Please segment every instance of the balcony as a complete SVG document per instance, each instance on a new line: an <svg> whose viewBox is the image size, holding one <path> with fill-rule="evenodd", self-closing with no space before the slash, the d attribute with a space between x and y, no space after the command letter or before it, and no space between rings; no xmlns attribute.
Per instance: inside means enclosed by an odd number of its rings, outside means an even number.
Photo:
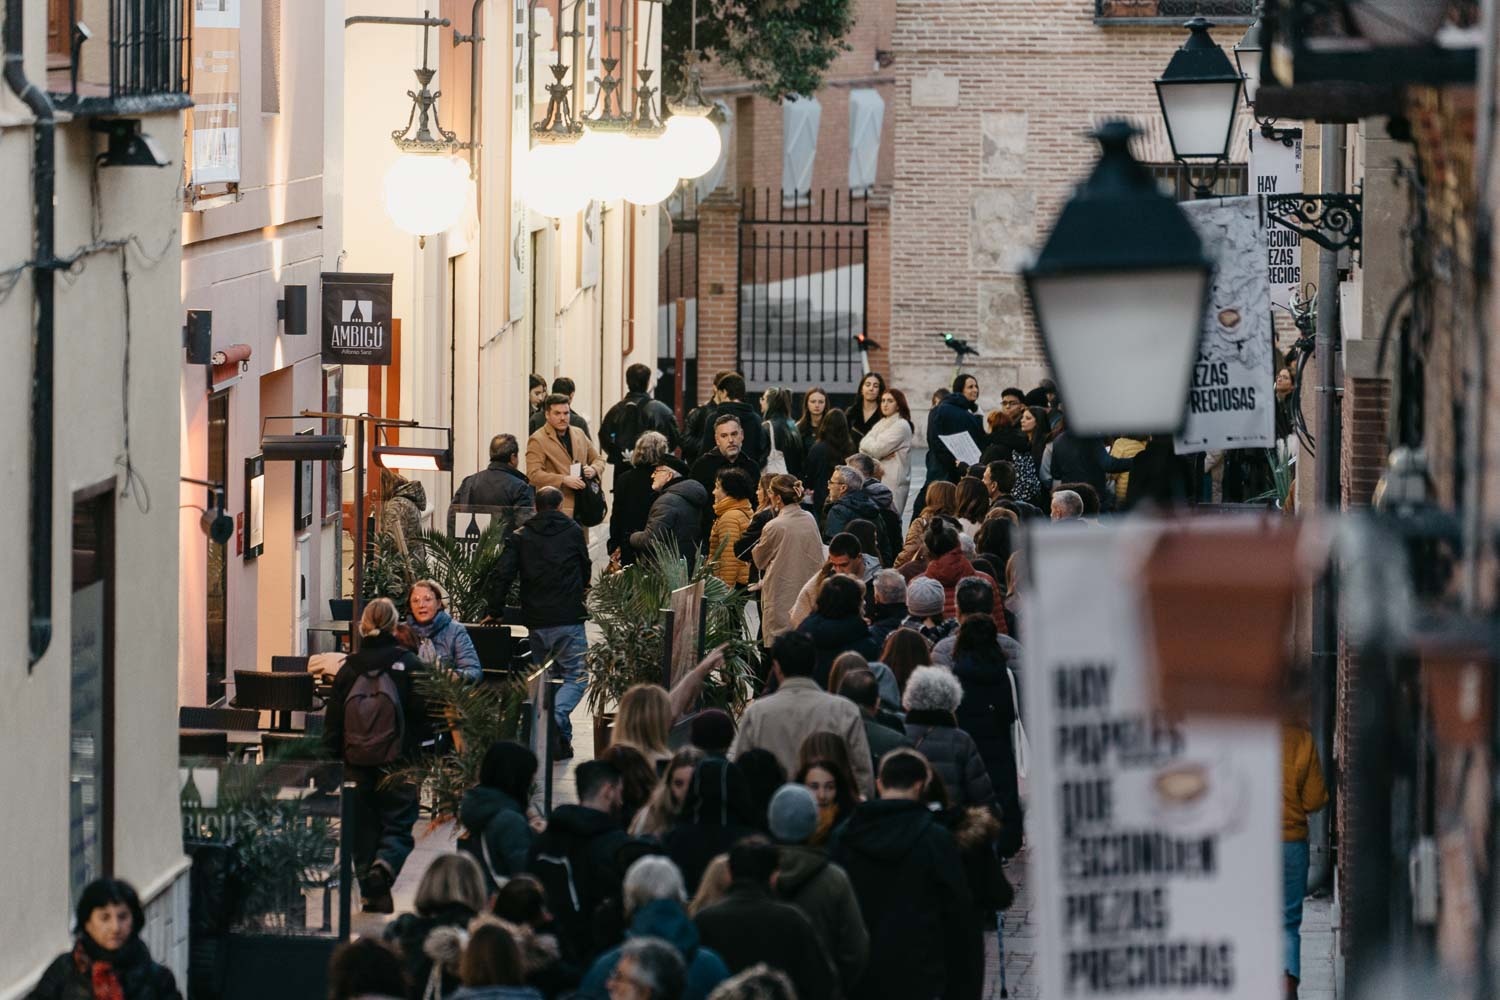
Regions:
<svg viewBox="0 0 1500 1000"><path fill-rule="evenodd" d="M57 108L78 117L148 113L186 108L190 103L185 58L188 39L186 0L48 0L48 90Z"/></svg>
<svg viewBox="0 0 1500 1000"><path fill-rule="evenodd" d="M1156 24L1178 26L1194 16L1202 15L1219 24L1250 24L1254 19L1254 0L1095 0L1095 23L1103 25L1145 25Z"/></svg>

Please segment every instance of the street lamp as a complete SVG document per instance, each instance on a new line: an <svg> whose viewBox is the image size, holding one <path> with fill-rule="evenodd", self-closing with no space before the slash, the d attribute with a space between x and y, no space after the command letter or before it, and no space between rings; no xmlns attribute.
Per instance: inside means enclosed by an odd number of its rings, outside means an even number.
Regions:
<svg viewBox="0 0 1500 1000"><path fill-rule="evenodd" d="M1162 75L1155 84L1174 157L1190 170L1195 161L1212 169L1203 183L1193 182L1193 188L1201 194L1210 193L1219 171L1228 158L1233 126L1244 81L1229 58L1213 41L1207 31L1213 24L1200 16L1185 23L1190 32L1188 39L1173 55Z"/></svg>
<svg viewBox="0 0 1500 1000"><path fill-rule="evenodd" d="M1212 269L1198 235L1179 206L1161 192L1150 172L1132 156L1128 143L1137 130L1125 121L1110 121L1093 133L1102 150L1092 173L1063 208L1039 256L1024 272L1027 290L1072 431L1084 436L1117 433L1142 435L1173 433L1182 427L1202 330Z"/></svg>
<svg viewBox="0 0 1500 1000"><path fill-rule="evenodd" d="M563 59L563 39L580 37L579 21L584 4L575 2L573 31L564 33L561 14L553 19L555 62L548 68L554 80L547 85L548 105L542 119L531 127L532 144L523 161L518 182L520 195L528 209L553 218L569 217L583 210L590 200L583 143L585 129L571 105L575 82L569 78L570 66ZM534 1L527 10L535 10Z"/></svg>
<svg viewBox="0 0 1500 1000"><path fill-rule="evenodd" d="M702 94L702 73L699 65L696 35L697 0L692 0L690 15L690 45L688 50L683 89L680 95L669 103L670 114L663 139L665 160L674 165L681 178L695 179L705 174L717 164L722 151L722 140L717 125L711 118L716 109Z"/></svg>
<svg viewBox="0 0 1500 1000"><path fill-rule="evenodd" d="M1256 18L1233 48L1235 63L1244 81L1243 87L1245 100L1248 106L1254 106L1260 82L1263 51L1263 23L1258 8Z"/></svg>

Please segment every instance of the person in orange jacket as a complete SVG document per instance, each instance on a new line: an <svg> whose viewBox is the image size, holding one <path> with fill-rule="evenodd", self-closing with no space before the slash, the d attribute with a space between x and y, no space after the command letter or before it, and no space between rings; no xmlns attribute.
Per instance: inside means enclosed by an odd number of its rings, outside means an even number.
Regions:
<svg viewBox="0 0 1500 1000"><path fill-rule="evenodd" d="M1299 722L1283 721L1281 732L1283 791L1282 835L1286 995L1289 1000L1295 1000L1300 978L1300 929L1309 868L1308 814L1323 808L1328 803L1328 795L1316 747L1310 731Z"/></svg>

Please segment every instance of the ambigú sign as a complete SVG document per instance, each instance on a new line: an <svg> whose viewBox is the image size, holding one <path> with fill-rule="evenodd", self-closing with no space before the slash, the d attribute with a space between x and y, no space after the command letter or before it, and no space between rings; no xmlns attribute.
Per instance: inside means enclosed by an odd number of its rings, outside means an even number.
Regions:
<svg viewBox="0 0 1500 1000"><path fill-rule="evenodd" d="M392 274L336 273L322 274L323 304L323 322L322 355L325 363L369 365L385 365L391 362Z"/></svg>

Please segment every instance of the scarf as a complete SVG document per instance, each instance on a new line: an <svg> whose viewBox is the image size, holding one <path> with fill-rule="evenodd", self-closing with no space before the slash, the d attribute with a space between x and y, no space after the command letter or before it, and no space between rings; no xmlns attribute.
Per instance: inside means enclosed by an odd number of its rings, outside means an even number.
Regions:
<svg viewBox="0 0 1500 1000"><path fill-rule="evenodd" d="M838 809L837 804L826 806L819 806L817 825L814 832L807 842L812 846L821 846L827 842L838 816Z"/></svg>
<svg viewBox="0 0 1500 1000"><path fill-rule="evenodd" d="M133 939L120 949L112 951L101 947L85 934L80 936L73 953L76 968L89 978L92 997L96 1000L127 1000L120 973L135 963L138 956L133 953L133 947L139 944L138 939Z"/></svg>

